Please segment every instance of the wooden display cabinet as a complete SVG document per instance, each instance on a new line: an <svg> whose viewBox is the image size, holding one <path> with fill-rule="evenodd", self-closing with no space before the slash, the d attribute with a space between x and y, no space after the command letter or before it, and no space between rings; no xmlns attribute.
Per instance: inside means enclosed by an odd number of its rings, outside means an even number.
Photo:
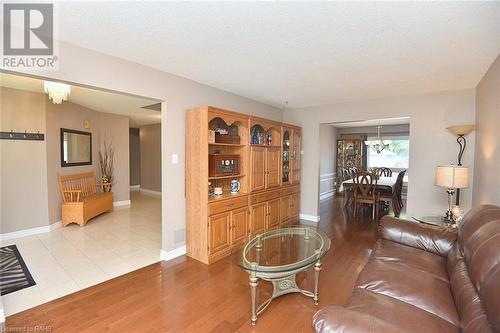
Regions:
<svg viewBox="0 0 500 333"><path fill-rule="evenodd" d="M292 149L291 153L292 163L292 184L296 184L300 183L301 169L301 129L294 127L292 133L293 133L292 138Z"/></svg>
<svg viewBox="0 0 500 333"><path fill-rule="evenodd" d="M281 179L282 185L290 185L292 181L291 173L292 167L291 157L292 141L293 136L292 135L292 128L283 126L282 129L281 154L282 152L281 160L281 164L282 168L281 173L282 181Z"/></svg>
<svg viewBox="0 0 500 333"><path fill-rule="evenodd" d="M282 141L281 145L282 151L282 168L281 172L282 178L282 185L295 185L300 183L301 167L301 128L291 125L282 126Z"/></svg>
<svg viewBox="0 0 500 333"><path fill-rule="evenodd" d="M298 127L209 106L189 109L186 113L186 177L187 255L206 264L212 263L229 255L234 246L247 241L253 235L272 229L290 225L298 221L300 209L300 189L297 185L300 179L300 128ZM209 155L239 155L239 174L209 176ZM289 129L288 135L289 181L282 184L283 160L283 128ZM230 194L231 181L236 179L240 181L240 191L236 194ZM221 186L224 194L217 196L210 195L209 190ZM281 185L293 185L285 187Z"/></svg>
<svg viewBox="0 0 500 333"><path fill-rule="evenodd" d="M279 187L281 183L280 178L280 161L281 123L279 123L256 117L250 117L250 156L251 161L250 182L250 190L251 192L269 189L275 187Z"/></svg>
<svg viewBox="0 0 500 333"><path fill-rule="evenodd" d="M366 170L366 161L367 155L366 146L363 142L366 140L366 136L358 136L356 137L342 138L337 140L337 158L336 162L337 170L337 184L341 184L344 179L342 179L342 170L344 169L348 170L354 168L358 169L360 171Z"/></svg>

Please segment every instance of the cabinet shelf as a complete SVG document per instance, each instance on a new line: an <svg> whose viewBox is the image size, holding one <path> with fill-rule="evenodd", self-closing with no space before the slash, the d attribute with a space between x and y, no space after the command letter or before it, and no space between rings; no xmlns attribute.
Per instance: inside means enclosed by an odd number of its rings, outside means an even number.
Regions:
<svg viewBox="0 0 500 333"><path fill-rule="evenodd" d="M274 145L258 144L250 144L250 146L261 147L275 147L279 148L280 146L281 145L276 145L272 144Z"/></svg>
<svg viewBox="0 0 500 333"><path fill-rule="evenodd" d="M210 196L209 194L208 201L209 202L220 201L224 201L224 200L236 198L249 195L246 193L239 192L236 194L232 194L228 192L226 192L221 195L217 196Z"/></svg>
<svg viewBox="0 0 500 333"><path fill-rule="evenodd" d="M242 144L238 144L224 143L209 143L209 146L219 146L236 147L243 147L246 145Z"/></svg>
<svg viewBox="0 0 500 333"><path fill-rule="evenodd" d="M235 178L240 178L246 176L241 174L240 175L236 175L220 176L210 177L207 179L212 180L224 179Z"/></svg>

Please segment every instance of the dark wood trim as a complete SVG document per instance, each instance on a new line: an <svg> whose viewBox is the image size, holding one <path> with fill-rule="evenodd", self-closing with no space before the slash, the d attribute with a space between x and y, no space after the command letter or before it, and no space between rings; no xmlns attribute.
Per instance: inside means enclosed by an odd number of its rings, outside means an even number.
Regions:
<svg viewBox="0 0 500 333"><path fill-rule="evenodd" d="M61 167L67 167L78 166L91 165L93 164L92 151L92 133L83 131L75 130L71 129L61 128L60 131L60 149L61 163ZM90 137L90 160L89 162L85 162L67 163L64 159L64 133L72 133L77 134L86 135Z"/></svg>

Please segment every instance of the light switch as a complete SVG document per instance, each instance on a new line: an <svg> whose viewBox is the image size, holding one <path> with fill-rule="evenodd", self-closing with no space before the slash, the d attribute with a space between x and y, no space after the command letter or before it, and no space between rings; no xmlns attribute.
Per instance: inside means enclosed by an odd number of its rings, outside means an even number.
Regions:
<svg viewBox="0 0 500 333"><path fill-rule="evenodd" d="M176 154L172 154L171 158L172 164L178 164L178 155Z"/></svg>
<svg viewBox="0 0 500 333"><path fill-rule="evenodd" d="M301 155L304 155L304 151L302 149L301 151Z"/></svg>

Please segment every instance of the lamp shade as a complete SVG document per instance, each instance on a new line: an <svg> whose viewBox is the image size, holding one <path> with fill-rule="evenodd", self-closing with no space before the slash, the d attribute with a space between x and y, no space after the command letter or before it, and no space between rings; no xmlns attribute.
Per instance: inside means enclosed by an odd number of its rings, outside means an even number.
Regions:
<svg viewBox="0 0 500 333"><path fill-rule="evenodd" d="M475 125L458 125L454 126L451 126L446 128L448 131L458 136L464 136L468 134L474 130L475 129Z"/></svg>
<svg viewBox="0 0 500 333"><path fill-rule="evenodd" d="M440 165L442 166L437 166L435 180L435 185L438 186L448 188L467 188L469 185L468 171L468 167L459 166L453 165Z"/></svg>

